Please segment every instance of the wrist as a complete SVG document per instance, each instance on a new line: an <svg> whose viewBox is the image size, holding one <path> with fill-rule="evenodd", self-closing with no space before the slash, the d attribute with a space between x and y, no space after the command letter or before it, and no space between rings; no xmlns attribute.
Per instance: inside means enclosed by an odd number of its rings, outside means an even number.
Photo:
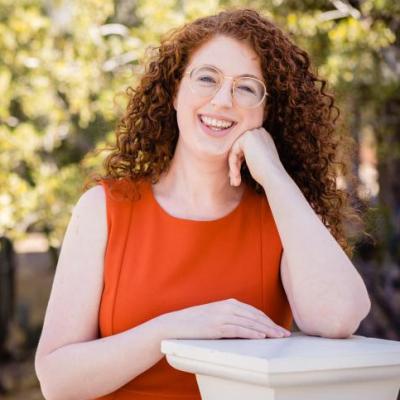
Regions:
<svg viewBox="0 0 400 400"><path fill-rule="evenodd" d="M263 188L265 192L275 185L279 185L283 182L289 181L291 179L289 175L282 165L271 164L265 171L260 183Z"/></svg>
<svg viewBox="0 0 400 400"><path fill-rule="evenodd" d="M173 339L177 338L173 328L172 320L172 316L173 312L168 312L170 313L165 313L158 316L149 321L152 325L154 331L160 341L166 339Z"/></svg>

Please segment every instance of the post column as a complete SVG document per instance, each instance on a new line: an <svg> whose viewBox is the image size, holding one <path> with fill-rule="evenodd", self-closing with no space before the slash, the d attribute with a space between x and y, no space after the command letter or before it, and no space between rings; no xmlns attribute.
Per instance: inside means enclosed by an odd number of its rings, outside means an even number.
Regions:
<svg viewBox="0 0 400 400"><path fill-rule="evenodd" d="M166 356L168 363L175 368L195 374L203 400L361 400L396 400L400 386L400 342L359 336L354 335L346 339L331 339L305 335L298 332L287 338L281 338L253 340L241 339L203 340L163 340L160 349Z"/></svg>

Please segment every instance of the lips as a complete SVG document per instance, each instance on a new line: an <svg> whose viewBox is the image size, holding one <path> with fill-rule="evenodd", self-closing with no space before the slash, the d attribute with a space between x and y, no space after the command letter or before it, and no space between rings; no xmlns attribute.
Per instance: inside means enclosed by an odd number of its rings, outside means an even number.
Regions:
<svg viewBox="0 0 400 400"><path fill-rule="evenodd" d="M203 115L205 114L199 114L198 116L198 120L201 128L203 132L210 136L217 137L221 137L227 135L237 124L237 122L229 119L217 118L213 116ZM225 128L221 127L222 128L216 127L212 127L203 122L201 116L205 116L209 118L231 122L233 122L233 124L229 127Z"/></svg>
<svg viewBox="0 0 400 400"><path fill-rule="evenodd" d="M204 115L200 115L200 118L202 122L206 125L211 128L222 129L226 129L230 127L234 124L234 121L222 119L214 118Z"/></svg>

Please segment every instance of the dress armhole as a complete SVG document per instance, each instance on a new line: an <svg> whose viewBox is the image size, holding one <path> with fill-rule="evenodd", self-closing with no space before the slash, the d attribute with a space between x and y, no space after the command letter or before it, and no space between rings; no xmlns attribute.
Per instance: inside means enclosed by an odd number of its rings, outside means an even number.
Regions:
<svg viewBox="0 0 400 400"><path fill-rule="evenodd" d="M107 231L108 237L110 236L111 226L111 213L110 196L108 184L103 180L99 182L101 183L100 184L103 188L105 195L106 214L107 222Z"/></svg>

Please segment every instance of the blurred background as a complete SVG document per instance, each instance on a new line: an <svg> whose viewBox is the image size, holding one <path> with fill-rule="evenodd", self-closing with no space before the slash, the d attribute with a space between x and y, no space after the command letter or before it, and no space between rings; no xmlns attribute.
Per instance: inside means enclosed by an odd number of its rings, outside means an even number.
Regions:
<svg viewBox="0 0 400 400"><path fill-rule="evenodd" d="M82 184L89 173L99 168L105 153L95 153L113 140L113 128L125 104L123 92L129 85L134 86L147 48L157 45L160 35L186 21L216 12L229 6L255 7L271 18L290 34L295 42L308 51L319 74L329 81L342 113L342 123L358 145L351 164L359 178L356 194L369 206L365 221L372 238L359 240L353 261L366 282L372 302L372 309L356 334L400 341L400 2L391 0L257 0L251 1L193 0L0 0L0 399L42 399L33 367L33 356L39 337L60 247L73 205L82 193Z"/></svg>

